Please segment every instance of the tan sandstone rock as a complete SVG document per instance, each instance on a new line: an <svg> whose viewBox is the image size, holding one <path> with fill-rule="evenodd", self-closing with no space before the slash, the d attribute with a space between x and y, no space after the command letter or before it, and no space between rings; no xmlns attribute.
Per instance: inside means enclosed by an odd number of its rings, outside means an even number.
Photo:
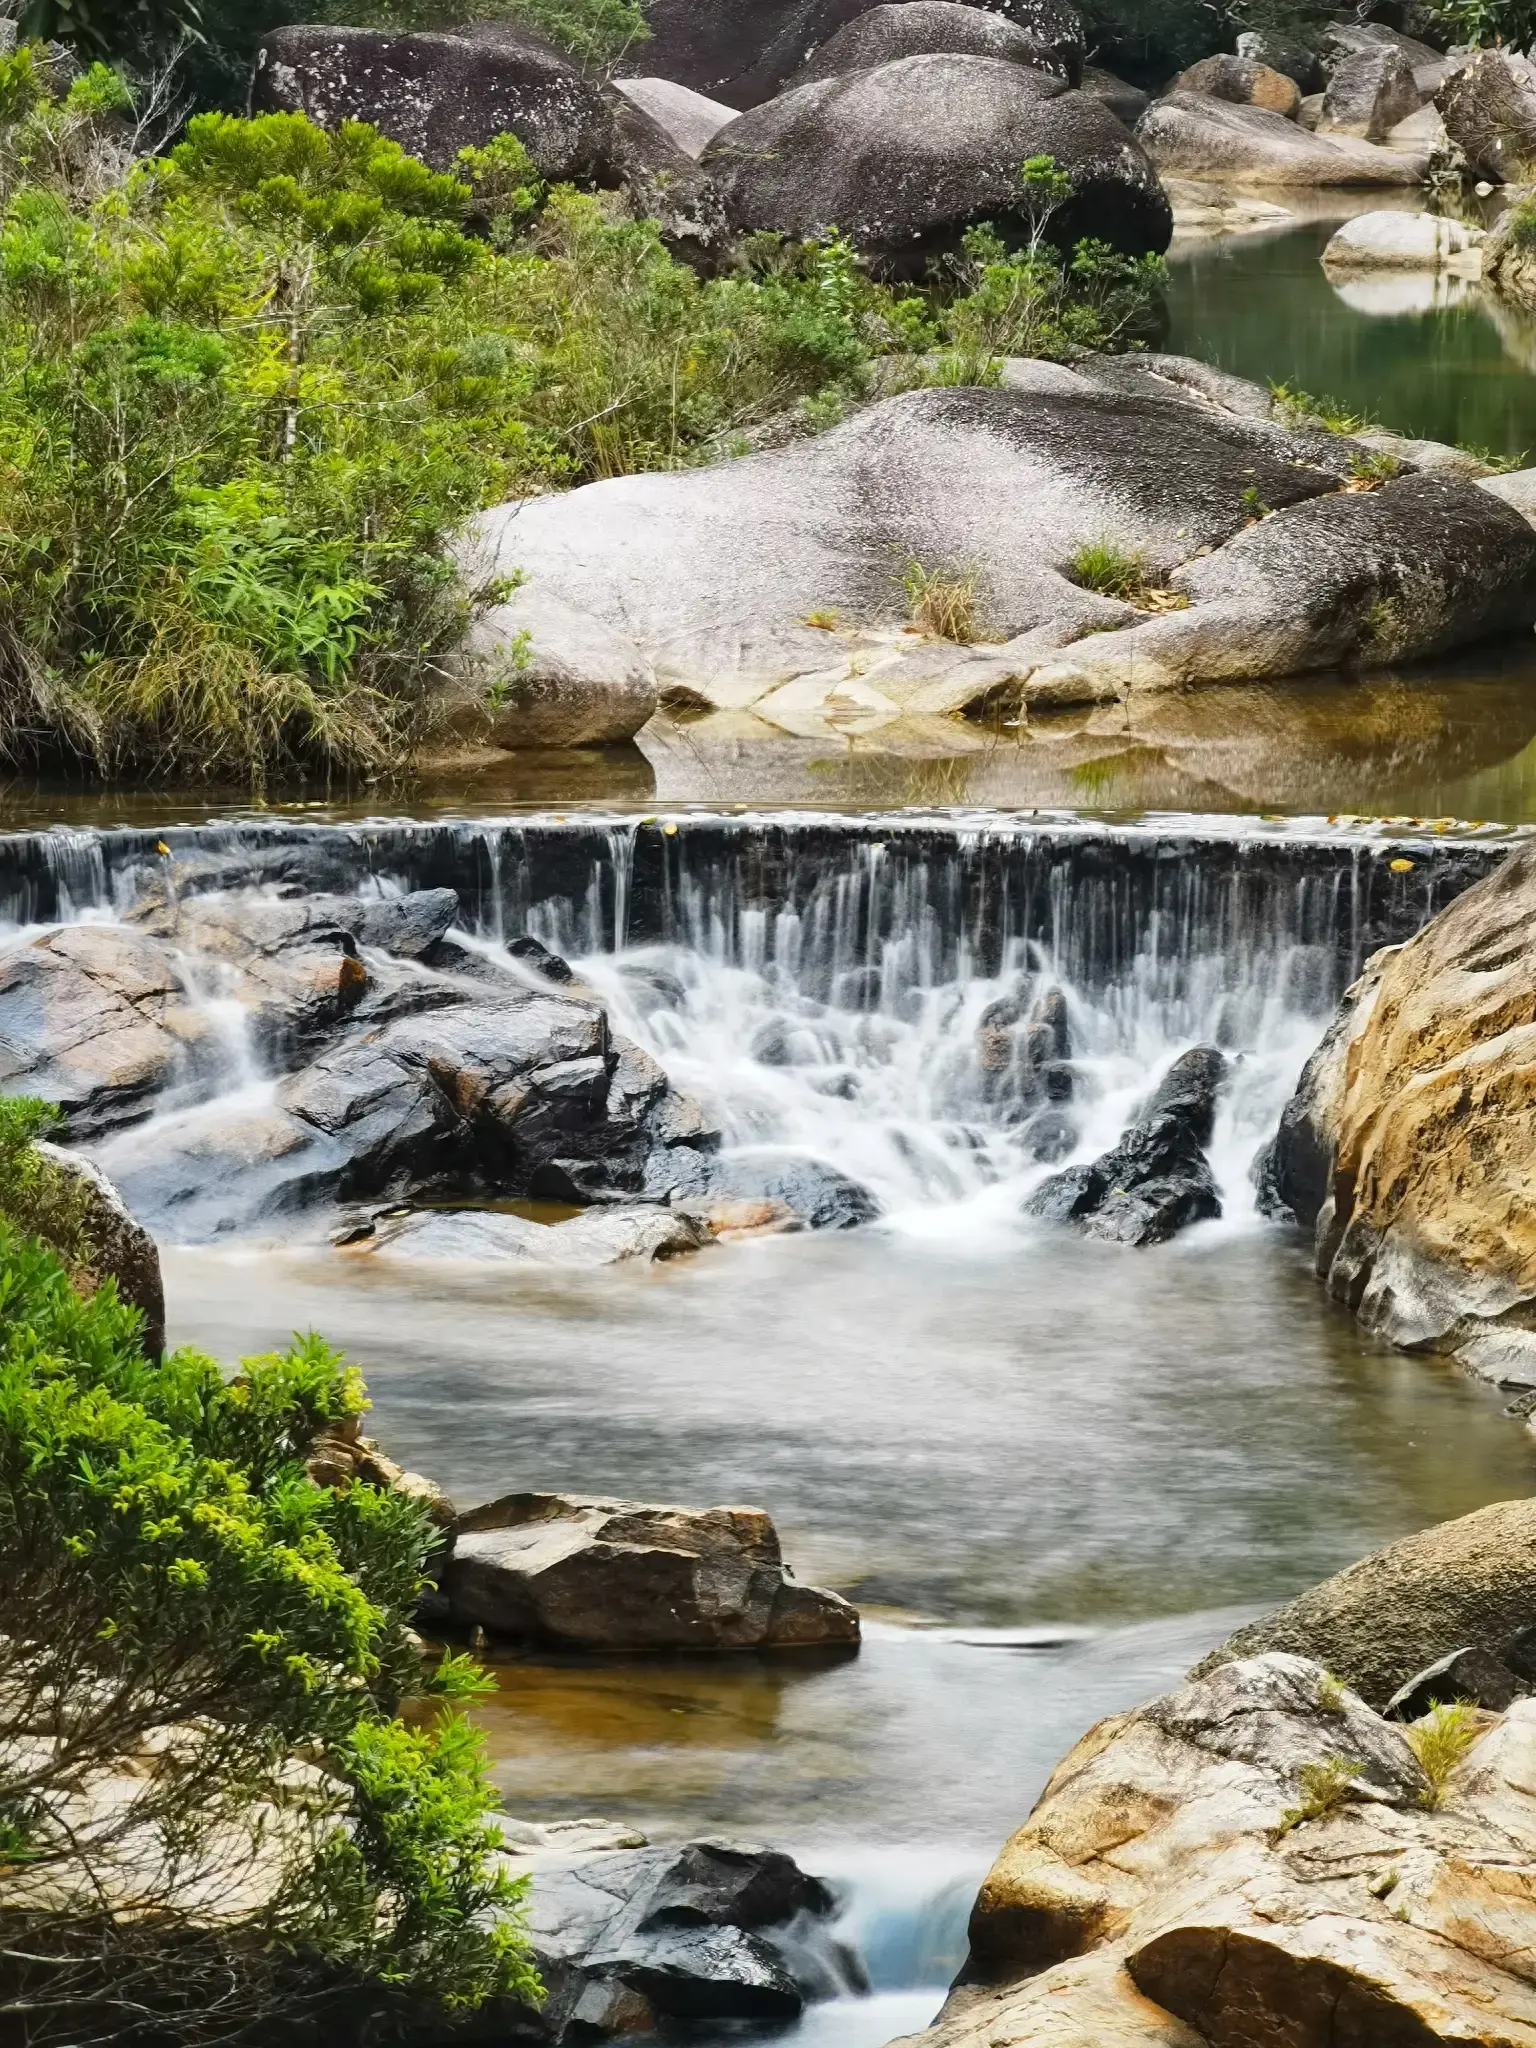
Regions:
<svg viewBox="0 0 1536 2048"><path fill-rule="evenodd" d="M1517 853L1426 925L1409 944L1374 956L1304 1071L1268 1157L1265 1177L1275 1201L1315 1228L1317 1265L1329 1288L1372 1330L1399 1345L1445 1351L1489 1377L1536 1385L1536 1007L1536 848Z"/></svg>
<svg viewBox="0 0 1536 2048"><path fill-rule="evenodd" d="M1534 2047L1536 2034L1536 1702L1519 1701L1502 1720L1488 1717L1433 1808L1408 1733L1331 1684L1319 1664L1277 1653L1236 1663L1092 1730L1056 1770L1028 1823L1011 1838L983 1885L971 1921L972 1954L962 1981L924 2041L938 2048L1309 2048Z"/></svg>

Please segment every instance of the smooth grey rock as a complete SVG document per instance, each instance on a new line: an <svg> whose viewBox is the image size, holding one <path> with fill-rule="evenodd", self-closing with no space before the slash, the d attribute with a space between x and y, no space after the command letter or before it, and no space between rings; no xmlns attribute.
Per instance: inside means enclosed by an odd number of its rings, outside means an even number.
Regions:
<svg viewBox="0 0 1536 2048"><path fill-rule="evenodd" d="M1002 13L956 0L894 0L894 4L875 5L857 16L819 47L786 84L786 90L912 56L939 53L997 58L1056 75L1069 84L1078 84L1084 74L1079 50L1070 53L1058 42L1043 45Z"/></svg>
<svg viewBox="0 0 1536 2048"><path fill-rule="evenodd" d="M1378 44L1345 57L1332 71L1317 128L1317 135L1349 135L1374 143L1381 143L1393 129L1417 111L1422 100L1406 57L1392 45Z"/></svg>
<svg viewBox="0 0 1536 2048"><path fill-rule="evenodd" d="M1494 1712L1503 1712L1524 1689L1509 1666L1475 1646L1466 1646L1446 1655L1409 1679L1385 1704L1384 1718L1413 1723L1439 1705L1449 1705L1465 1701Z"/></svg>
<svg viewBox="0 0 1536 2048"><path fill-rule="evenodd" d="M737 117L737 109L709 98L665 77L616 78L614 87L658 124L684 153L696 161L717 132Z"/></svg>
<svg viewBox="0 0 1536 2048"><path fill-rule="evenodd" d="M1268 110L1180 92L1154 102L1138 124L1135 135L1160 174L1208 181L1228 178L1252 184L1302 186L1416 186L1422 182L1429 156L1391 150L1352 137L1311 134L1301 122Z"/></svg>
<svg viewBox="0 0 1536 2048"><path fill-rule="evenodd" d="M370 1238L357 1242L352 1253L386 1261L494 1264L508 1260L555 1266L596 1267L634 1259L645 1263L695 1250L710 1241L706 1230L684 1214L650 1206L602 1208L548 1226L505 1212L485 1210L428 1210L379 1223Z"/></svg>
<svg viewBox="0 0 1536 2048"><path fill-rule="evenodd" d="M1084 66L1081 81L1081 90L1102 103L1127 129L1133 129L1151 103L1149 94L1101 67L1089 64Z"/></svg>
<svg viewBox="0 0 1536 2048"><path fill-rule="evenodd" d="M787 1578L774 1525L759 1509L725 1507L702 1510L552 1494L509 1494L461 1517L442 1583L455 1621L508 1639L590 1650L635 1652L848 1646L859 1640L858 1612L835 1594L799 1585Z"/></svg>
<svg viewBox="0 0 1536 2048"><path fill-rule="evenodd" d="M1049 235L1066 247L1089 235L1132 254L1166 249L1172 228L1170 208L1147 158L1103 104L1054 77L996 57L939 53L912 56L790 89L719 132L700 162L719 184L727 220L737 233L771 230L801 240L837 226L878 274L892 278L920 276L934 258L955 252L967 228L984 220L1027 234L1017 167L1027 158L1049 153L1072 182L1072 196L1050 219Z"/></svg>
<svg viewBox="0 0 1536 2048"><path fill-rule="evenodd" d="M1270 1614L1239 1629L1195 1667L1191 1677L1200 1678L1226 1662L1280 1651L1316 1659L1379 1709L1431 1665L1470 1646L1502 1662L1536 1621L1536 1500L1521 1499L1499 1503L1399 1540L1303 1593Z"/></svg>
<svg viewBox="0 0 1536 2048"><path fill-rule="evenodd" d="M753 108L770 99L839 31L867 11L867 0L756 0L750 9L720 7L709 0L650 0L646 17L652 36L632 50L626 68L662 75L738 108ZM1005 18L1027 36L1048 67L1075 82L1081 74L1085 49L1084 26L1074 9L1063 0L1006 0L987 10Z"/></svg>
<svg viewBox="0 0 1536 2048"><path fill-rule="evenodd" d="M1442 216L1384 210L1364 214L1343 224L1326 245L1321 261L1330 273L1363 270L1450 270L1475 276L1481 273L1481 247L1486 238L1484 231Z"/></svg>

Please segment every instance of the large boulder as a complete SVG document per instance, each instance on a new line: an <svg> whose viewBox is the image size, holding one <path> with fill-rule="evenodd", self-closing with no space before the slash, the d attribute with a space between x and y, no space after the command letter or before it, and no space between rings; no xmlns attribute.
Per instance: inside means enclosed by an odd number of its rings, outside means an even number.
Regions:
<svg viewBox="0 0 1536 2048"><path fill-rule="evenodd" d="M1510 202L1482 244L1481 274L1484 282L1500 295L1525 309L1536 308L1536 235L1532 223L1532 201L1536 193L1527 190L1511 192Z"/></svg>
<svg viewBox="0 0 1536 2048"><path fill-rule="evenodd" d="M1474 1717L1465 1730L1461 1763L1429 1780L1408 1731L1378 1715L1313 1662L1278 1653L1234 1663L1090 1731L1055 1771L1027 1824L1008 1841L982 1886L971 1919L971 1961L924 2043L937 2048L1213 2048L1531 2048L1536 2042L1536 1988L1527 1959L1536 1936L1536 1703L1520 1700L1503 1719Z"/></svg>
<svg viewBox="0 0 1536 2048"><path fill-rule="evenodd" d="M1430 97L1447 78L1467 61L1467 52L1442 53L1426 43L1379 22L1345 18L1326 23L1317 40L1323 70L1329 81L1357 57L1386 49L1405 61L1421 94Z"/></svg>
<svg viewBox="0 0 1536 2048"><path fill-rule="evenodd" d="M1448 217L1383 210L1361 215L1339 227L1324 249L1322 263L1329 275L1381 270L1446 272L1476 278L1482 274L1485 231Z"/></svg>
<svg viewBox="0 0 1536 2048"><path fill-rule="evenodd" d="M752 108L769 99L845 26L868 11L868 0L749 0L749 4L726 8L705 0L652 0L646 11L651 36L631 52L630 67L656 73L739 108ZM1027 36L1043 67L1075 83L1081 75L1085 50L1084 25L1066 0L1003 0L984 10L1002 16Z"/></svg>
<svg viewBox="0 0 1536 2048"><path fill-rule="evenodd" d="M253 111L301 112L324 128L349 120L366 121L438 170L451 171L462 148L483 146L501 133L513 133L546 180L629 189L641 212L655 217L680 253L709 260L722 236L713 194L689 155L639 103L585 75L541 37L503 22L452 34L391 32L349 27L297 26L274 29L258 49L251 98Z"/></svg>
<svg viewBox="0 0 1536 2048"><path fill-rule="evenodd" d="M834 1593L800 1584L787 1573L773 1524L759 1509L723 1507L701 1510L563 1495L511 1493L461 1517L441 1583L454 1623L505 1639L585 1651L632 1652L751 1649L778 1650L858 1644L858 1611Z"/></svg>
<svg viewBox="0 0 1536 2048"><path fill-rule="evenodd" d="M1129 253L1163 250L1171 237L1171 212L1147 158L1104 105L1053 76L1000 57L941 53L906 57L794 87L718 133L700 162L717 181L728 221L736 232L775 231L802 240L835 227L848 237L877 273L889 277L921 276L933 259L956 251L967 228L984 220L1024 236L1029 228L1018 167L1028 158L1050 154L1071 181L1072 195L1051 218L1048 232L1065 246L1090 235Z"/></svg>
<svg viewBox="0 0 1536 2048"><path fill-rule="evenodd" d="M956 0L889 0L860 14L821 45L787 83L787 90L917 55L948 54L995 58L1053 74L1074 85L1084 82L1080 51L1074 61L1060 45L1043 45L1003 14Z"/></svg>
<svg viewBox="0 0 1536 2048"><path fill-rule="evenodd" d="M1536 616L1536 538L1519 514L1468 483L1408 473L1374 490L1356 490L1362 450L1349 439L1223 408L1164 359L1009 365L1007 386L923 390L876 403L817 440L707 468L618 479L484 513L459 543L465 581L477 585L519 569L525 582L497 617L510 643L527 600L553 590L572 611L628 638L661 687L815 734L826 713L948 712L987 700L1092 703L1141 691L1409 658L1530 624ZM900 570L911 560L940 576L956 575L972 598L972 645L910 631ZM1077 550L1104 541L1126 554L1169 609L1140 608L1075 581Z"/></svg>
<svg viewBox="0 0 1536 2048"><path fill-rule="evenodd" d="M538 2032L551 2043L692 2028L782 2025L797 2018L808 2001L859 1988L831 1932L834 1894L781 1851L711 1838L652 1848L641 1834L595 1822L536 1824L502 1818L507 1874L530 1879L527 1936L547 1994L538 2011ZM496 2011L487 2016L493 2036L477 2021L475 2038L523 2039L528 2015L518 2010L503 2034Z"/></svg>
<svg viewBox="0 0 1536 2048"><path fill-rule="evenodd" d="M1149 94L1111 72L1095 65L1085 65L1080 83L1082 91L1101 102L1127 129L1133 129L1151 103Z"/></svg>
<svg viewBox="0 0 1536 2048"><path fill-rule="evenodd" d="M1473 171L1497 183L1518 183L1536 173L1536 65L1515 53L1487 48L1445 81L1434 97L1449 138L1460 147Z"/></svg>
<svg viewBox="0 0 1536 2048"><path fill-rule="evenodd" d="M1527 848L1455 900L1406 945L1374 956L1309 1061L1261 1171L1271 1198L1314 1232L1318 1272L1369 1329L1398 1344L1450 1352L1474 1370L1536 1386L1536 1208L1531 1199L1530 1165L1536 1146L1536 851Z"/></svg>
<svg viewBox="0 0 1536 2048"><path fill-rule="evenodd" d="M1136 128L1136 137L1160 173L1195 179L1232 179L1251 184L1298 186L1415 186L1423 182L1429 154L1392 151L1350 136L1313 134L1296 121L1262 107L1239 104L1178 91L1153 103Z"/></svg>
<svg viewBox="0 0 1536 2048"><path fill-rule="evenodd" d="M1191 1676L1202 1677L1230 1660L1281 1651L1311 1658L1328 1668L1379 1710L1385 1711L1402 1688L1425 1675L1426 1668L1471 1647L1523 1682L1536 1679L1536 1498L1503 1502L1399 1540L1310 1589L1274 1612L1239 1629L1197 1666Z"/></svg>
<svg viewBox="0 0 1536 2048"><path fill-rule="evenodd" d="M1296 85L1300 94L1308 95L1318 91L1324 83L1323 71L1317 51L1304 41L1272 32L1245 31L1236 38L1236 55L1289 77Z"/></svg>
<svg viewBox="0 0 1536 2048"><path fill-rule="evenodd" d="M1253 59L1237 55L1217 54L1200 60L1177 77L1168 90L1189 94L1207 96L1235 104L1259 106L1293 120L1298 116L1301 96L1293 78Z"/></svg>
<svg viewBox="0 0 1536 2048"><path fill-rule="evenodd" d="M1419 109L1422 100L1410 65L1400 51L1389 44L1376 44L1347 57L1331 74L1316 132L1320 135L1349 135L1379 144L1391 131Z"/></svg>

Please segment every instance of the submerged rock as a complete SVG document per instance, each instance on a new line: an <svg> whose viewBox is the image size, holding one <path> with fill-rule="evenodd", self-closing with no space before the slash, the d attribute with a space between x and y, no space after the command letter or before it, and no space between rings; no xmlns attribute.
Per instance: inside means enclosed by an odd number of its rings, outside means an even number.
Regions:
<svg viewBox="0 0 1536 2048"><path fill-rule="evenodd" d="M1091 1730L1056 1770L1029 1821L1009 1840L982 1886L971 1920L971 1961L925 2041L933 2048L978 2048L1004 2039L1016 2048L1317 2048L1337 2044L1510 2048L1536 2042L1536 1992L1523 1959L1536 1933L1528 1870L1536 1856L1536 1703L1519 1701L1504 1719L1475 1724L1464 1760L1447 1775L1436 1808L1405 1731L1331 1683L1321 1664L1285 1654L1244 1659Z"/></svg>
<svg viewBox="0 0 1536 2048"><path fill-rule="evenodd" d="M1526 848L1456 899L1404 946L1376 955L1343 1001L1322 1043L1309 1059L1260 1170L1266 1196L1313 1231L1318 1272L1368 1329L1396 1344L1447 1352L1486 1377L1536 1386L1536 1215L1531 1206L1529 1170L1536 1143L1536 852Z"/></svg>
<svg viewBox="0 0 1536 2048"><path fill-rule="evenodd" d="M461 1517L442 1583L455 1624L511 1640L589 1650L644 1652L668 1650L779 1649L857 1644L858 1611L834 1593L797 1583L787 1574L772 1521L759 1509L724 1507L702 1510L553 1494L509 1494Z"/></svg>
<svg viewBox="0 0 1536 2048"><path fill-rule="evenodd" d="M1025 1202L1025 1212L1046 1221L1077 1223L1088 1236L1125 1244L1146 1245L1164 1242L1191 1223L1221 1216L1221 1204L1215 1181L1203 1149L1211 1137L1217 1095L1227 1072L1226 1058L1214 1047L1197 1047L1179 1058L1159 1084L1141 1117L1125 1132L1117 1145L1090 1164L1070 1167L1041 1184Z"/></svg>
<svg viewBox="0 0 1536 2048"><path fill-rule="evenodd" d="M1402 1688L1422 1683L1430 1666L1471 1649L1514 1670L1536 1621L1536 1500L1515 1500L1497 1504L1399 1540L1310 1589L1266 1617L1241 1627L1197 1666L1191 1676L1202 1677L1229 1660L1282 1651L1318 1660L1379 1710L1385 1710Z"/></svg>
<svg viewBox="0 0 1536 2048"><path fill-rule="evenodd" d="M782 93L719 132L700 161L719 185L727 219L736 232L774 231L799 241L837 226L880 276L919 277L933 260L956 252L967 228L985 220L1027 235L1018 164L1048 153L1071 181L1072 195L1051 219L1049 233L1067 246L1091 236L1133 255L1167 247L1172 215L1152 167L1128 133L1100 101L1072 90L1061 79L1002 58L939 51L839 73Z"/></svg>

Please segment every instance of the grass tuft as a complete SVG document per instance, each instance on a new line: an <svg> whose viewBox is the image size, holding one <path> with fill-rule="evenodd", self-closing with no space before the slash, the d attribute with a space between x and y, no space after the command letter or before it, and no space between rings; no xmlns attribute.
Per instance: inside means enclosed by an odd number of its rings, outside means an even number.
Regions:
<svg viewBox="0 0 1536 2048"><path fill-rule="evenodd" d="M1406 1738L1427 1781L1420 1803L1433 1811L1443 1804L1450 1777L1476 1741L1481 1730L1477 1709L1467 1700L1437 1706L1406 1731Z"/></svg>
<svg viewBox="0 0 1536 2048"><path fill-rule="evenodd" d="M907 564L902 578L910 622L926 634L960 644L972 644L978 637L977 601L979 576L973 567L948 570L928 569L914 559Z"/></svg>
<svg viewBox="0 0 1536 2048"><path fill-rule="evenodd" d="M1348 1801L1353 1781L1361 1775L1362 1766L1358 1761L1334 1755L1321 1762L1302 1765L1298 1774L1299 1796L1297 1803L1282 1812L1277 1834L1282 1837L1306 1821L1330 1819Z"/></svg>

